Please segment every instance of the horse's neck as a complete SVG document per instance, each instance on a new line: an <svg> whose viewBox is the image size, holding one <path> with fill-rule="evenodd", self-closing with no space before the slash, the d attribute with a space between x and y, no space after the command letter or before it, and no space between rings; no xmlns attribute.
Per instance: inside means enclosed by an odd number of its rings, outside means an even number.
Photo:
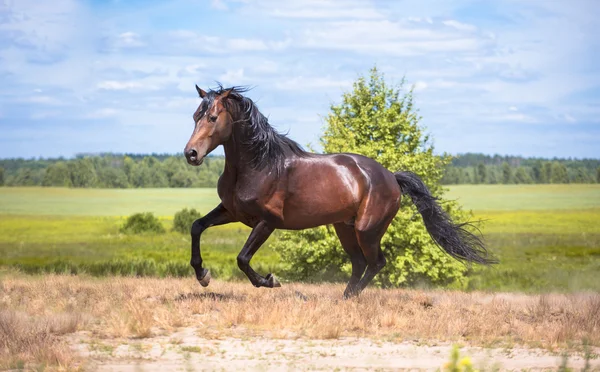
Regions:
<svg viewBox="0 0 600 372"><path fill-rule="evenodd" d="M247 160L252 158L253 154L248 153L248 150L241 144L246 140L244 137L244 132L240 126L236 126L233 130L232 134L228 140L228 141L223 144L225 155L225 171L233 175L238 175L246 172L250 170L250 167Z"/></svg>

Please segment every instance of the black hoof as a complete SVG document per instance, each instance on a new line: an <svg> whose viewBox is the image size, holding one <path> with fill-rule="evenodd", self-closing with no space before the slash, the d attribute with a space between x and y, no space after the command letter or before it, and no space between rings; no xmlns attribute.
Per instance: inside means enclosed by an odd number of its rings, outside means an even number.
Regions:
<svg viewBox="0 0 600 372"><path fill-rule="evenodd" d="M353 298L358 297L359 293L360 292L350 291L345 291L343 297L344 300L352 299Z"/></svg>
<svg viewBox="0 0 600 372"><path fill-rule="evenodd" d="M270 273L264 278L267 280L267 287L272 288L281 287L281 285L279 281L277 280L275 276Z"/></svg>
<svg viewBox="0 0 600 372"><path fill-rule="evenodd" d="M202 287L207 287L209 284L211 279L211 275L209 270L207 269L203 269L203 272L201 277L198 277L197 275L197 280L198 280Z"/></svg>

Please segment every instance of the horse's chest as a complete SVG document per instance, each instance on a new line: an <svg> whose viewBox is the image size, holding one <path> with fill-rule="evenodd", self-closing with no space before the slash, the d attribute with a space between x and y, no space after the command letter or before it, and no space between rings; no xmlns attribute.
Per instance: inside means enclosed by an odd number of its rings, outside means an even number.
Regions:
<svg viewBox="0 0 600 372"><path fill-rule="evenodd" d="M250 193L242 188L234 187L233 190L219 190L219 195L223 206L241 222L251 226L254 226L257 222L261 220L261 209L257 198Z"/></svg>

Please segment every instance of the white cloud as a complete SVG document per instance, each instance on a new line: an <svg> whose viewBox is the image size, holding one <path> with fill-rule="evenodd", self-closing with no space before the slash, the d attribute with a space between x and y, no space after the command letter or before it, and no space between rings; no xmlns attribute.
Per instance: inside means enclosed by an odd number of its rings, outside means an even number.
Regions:
<svg viewBox="0 0 600 372"><path fill-rule="evenodd" d="M111 108L103 108L94 111L88 114L84 115L84 118L97 119L112 117L116 116L119 112L118 110Z"/></svg>
<svg viewBox="0 0 600 372"><path fill-rule="evenodd" d="M117 40L115 44L116 47L125 48L129 48L142 47L146 45L141 39L140 35L136 33L132 32L125 32L117 35Z"/></svg>
<svg viewBox="0 0 600 372"><path fill-rule="evenodd" d="M577 122L576 118L572 116L569 114L565 114L564 116L564 120L565 120L570 123L575 123Z"/></svg>
<svg viewBox="0 0 600 372"><path fill-rule="evenodd" d="M98 89L111 90L117 91L120 90L127 90L138 89L151 90L155 90L160 89L155 85L149 84L139 81L117 81L111 80L113 81L103 81L97 84Z"/></svg>
<svg viewBox="0 0 600 372"><path fill-rule="evenodd" d="M243 39L239 38L237 39L233 39L227 40L227 46L228 50L233 51L263 51L268 49L268 47L263 40L253 39Z"/></svg>
<svg viewBox="0 0 600 372"><path fill-rule="evenodd" d="M228 7L224 0L211 0L211 6L214 10L215 9L223 11L228 10Z"/></svg>
<svg viewBox="0 0 600 372"><path fill-rule="evenodd" d="M476 52L488 46L491 41L484 37L475 35L452 32L446 32L430 25L423 26L408 22L384 20L378 21L358 20L356 21L340 21L328 23L306 30L300 43L306 47L321 49L345 50L353 52L370 53L387 56L405 56L426 55L431 53L466 52Z"/></svg>
<svg viewBox="0 0 600 372"><path fill-rule="evenodd" d="M241 68L240 69L232 70L227 70L224 74L220 76L220 79L224 84L229 85L238 85L242 84L245 78L244 75L244 70L245 69Z"/></svg>
<svg viewBox="0 0 600 372"><path fill-rule="evenodd" d="M415 92L416 91L420 91L425 90L428 86L428 84L426 82L422 81L417 81L414 85Z"/></svg>
<svg viewBox="0 0 600 372"><path fill-rule="evenodd" d="M381 19L385 17L381 12L363 1L351 0L304 0L292 1L265 0L261 1L253 1L248 6L253 8L257 13L266 13L271 16L284 18L329 19L343 18L362 19Z"/></svg>
<svg viewBox="0 0 600 372"><path fill-rule="evenodd" d="M464 23L454 20L445 20L447 21L442 21L443 24L447 26L452 27L458 30L463 31L471 32L477 30L477 27L473 25Z"/></svg>
<svg viewBox="0 0 600 372"><path fill-rule="evenodd" d="M348 80L334 78L330 76L323 77L305 76L296 76L288 79L275 82L275 88L279 90L288 91L292 91L310 89L347 89L352 85L352 81Z"/></svg>

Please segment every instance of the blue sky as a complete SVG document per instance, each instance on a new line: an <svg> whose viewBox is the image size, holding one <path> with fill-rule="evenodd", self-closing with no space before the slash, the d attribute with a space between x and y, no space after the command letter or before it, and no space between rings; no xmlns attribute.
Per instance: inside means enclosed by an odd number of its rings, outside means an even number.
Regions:
<svg viewBox="0 0 600 372"><path fill-rule="evenodd" d="M436 0L417 1L235 0L111 1L39 0L5 0L0 7L0 157L69 157L81 152L181 153L193 129L192 114L199 102L193 84L209 89L218 81L226 85L250 85L256 87L247 94L270 119L270 123L305 146L310 143L319 150L318 139L331 103L339 103L342 92L350 90L353 81L376 64L391 84L405 78L414 87L423 125L433 138L437 153L477 152L550 157L600 157L600 20L600 1L478 1Z"/></svg>

